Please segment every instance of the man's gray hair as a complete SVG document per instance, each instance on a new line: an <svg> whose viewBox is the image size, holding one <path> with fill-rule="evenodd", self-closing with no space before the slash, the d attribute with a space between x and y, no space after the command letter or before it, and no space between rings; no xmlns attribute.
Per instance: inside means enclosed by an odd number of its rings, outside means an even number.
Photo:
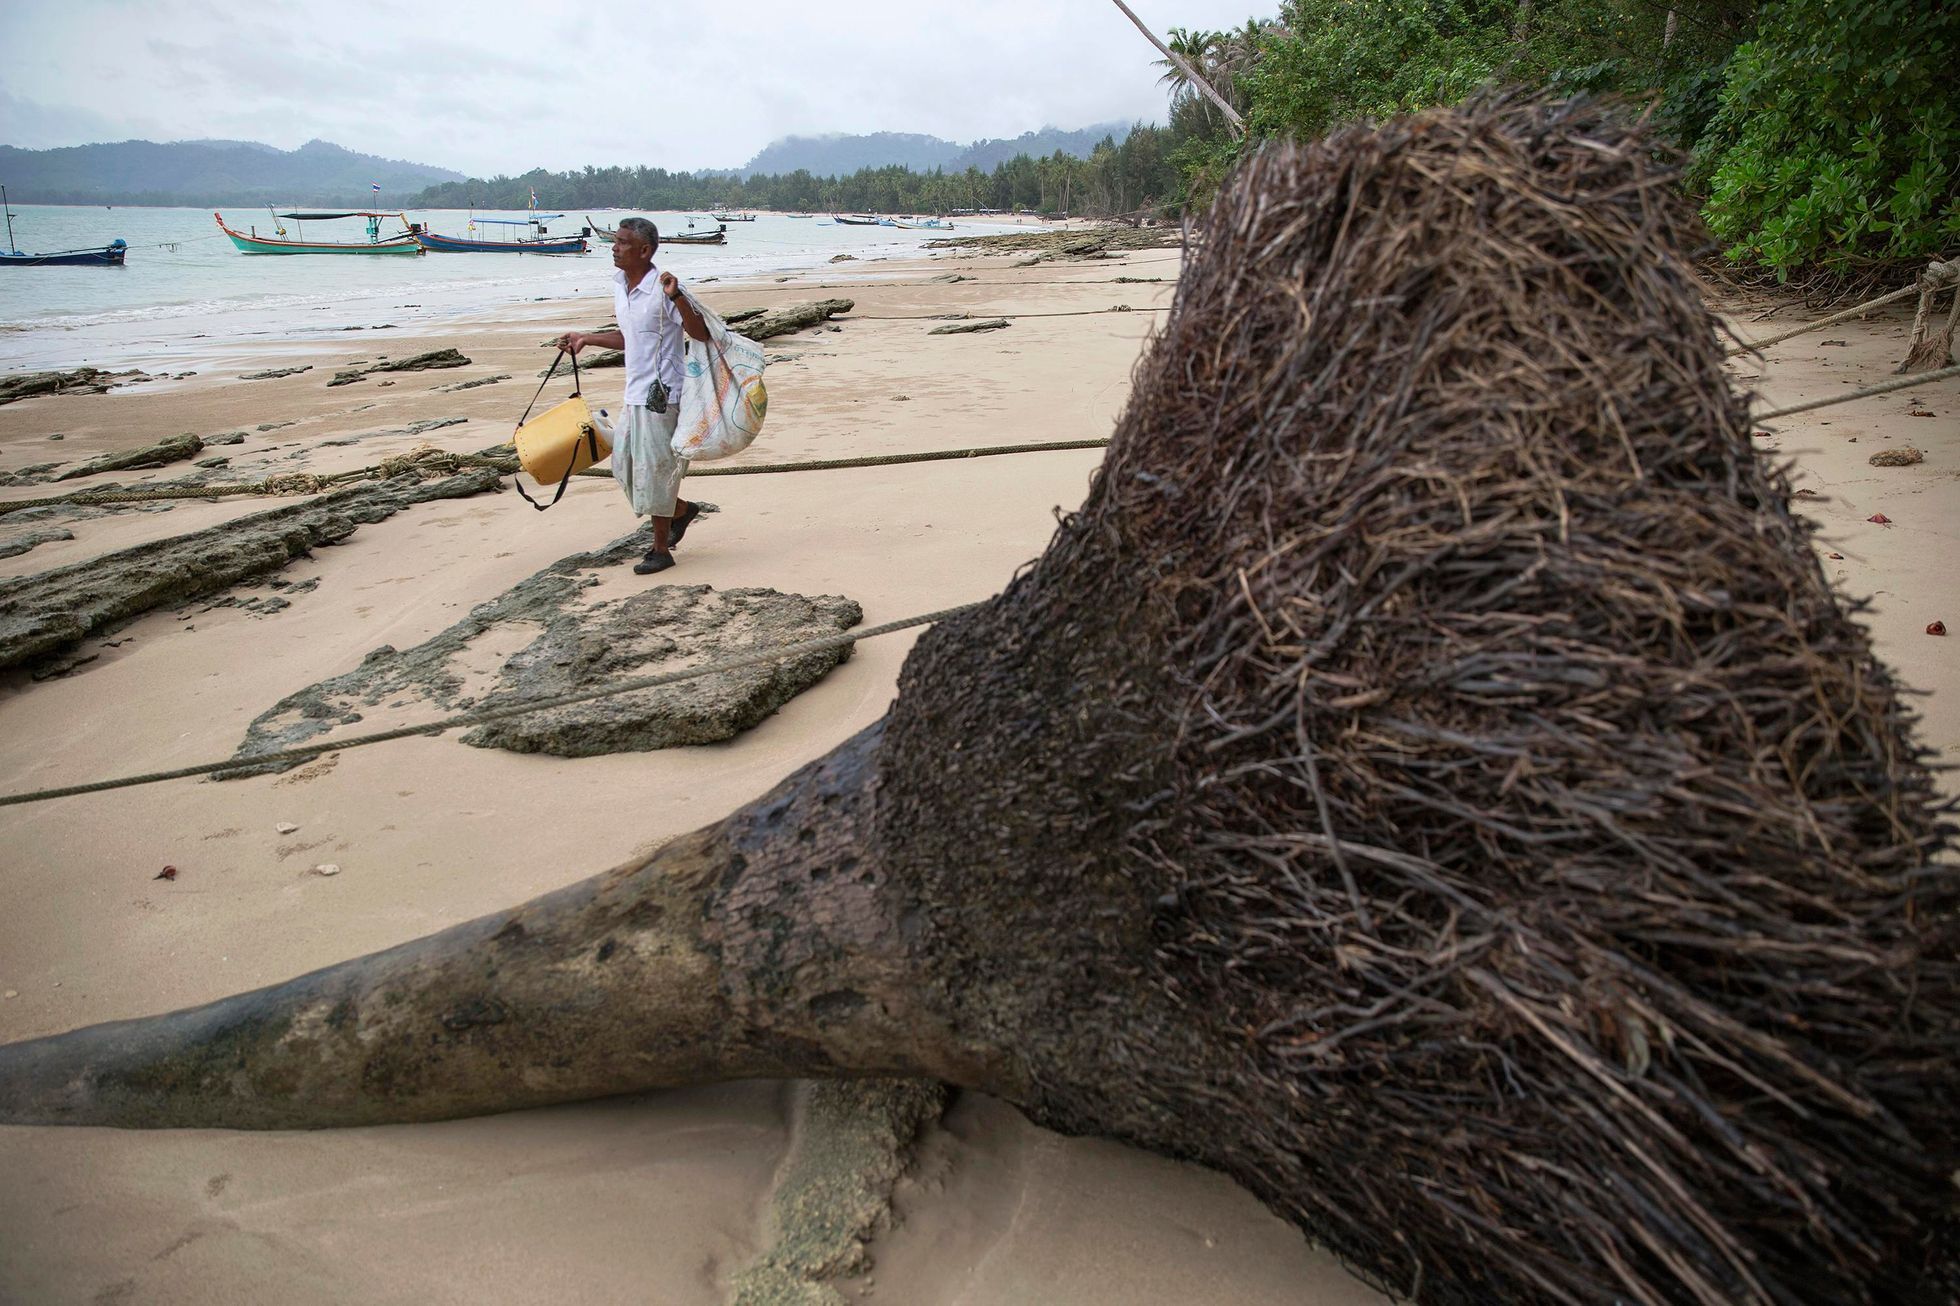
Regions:
<svg viewBox="0 0 1960 1306"><path fill-rule="evenodd" d="M638 237L648 245L650 252L657 251L659 235L656 225L648 219L636 216L621 219L616 229L622 233L630 233Z"/></svg>

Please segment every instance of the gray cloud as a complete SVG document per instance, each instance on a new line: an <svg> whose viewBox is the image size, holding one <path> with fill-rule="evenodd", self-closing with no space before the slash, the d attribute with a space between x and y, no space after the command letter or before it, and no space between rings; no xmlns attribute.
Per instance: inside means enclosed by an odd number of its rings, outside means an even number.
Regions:
<svg viewBox="0 0 1960 1306"><path fill-rule="evenodd" d="M1153 51L1108 0L998 0L986 6L931 5L912 0L756 0L737 6L657 4L552 10L531 0L463 0L439 24L398 0L275 0L250 6L219 6L204 0L13 0L0 61L0 142L36 147L131 137L258 139L288 149L316 136L359 150L482 173L617 163L686 168L738 165L771 139L791 133L911 131L964 140L1112 120L1159 119L1164 105ZM1132 6L1162 34L1170 24L1215 28L1244 22L1248 0L1145 0ZM102 31L134 33L137 22L148 37L101 42Z"/></svg>

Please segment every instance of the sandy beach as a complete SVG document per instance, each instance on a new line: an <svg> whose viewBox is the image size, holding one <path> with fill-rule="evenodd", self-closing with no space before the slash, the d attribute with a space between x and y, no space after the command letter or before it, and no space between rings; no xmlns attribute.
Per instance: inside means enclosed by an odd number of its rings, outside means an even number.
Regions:
<svg viewBox="0 0 1960 1306"><path fill-rule="evenodd" d="M171 783L0 810L6 896L0 930L0 1042L200 1004L430 933L632 860L750 800L884 713L913 635L878 638L760 724L726 743L567 760L422 737L333 755L277 776ZM796 1086L740 1082L443 1124L290 1134L0 1128L0 1302L718 1302L773 1238L769 1202L804 1115ZM298 688L350 671L379 646L410 649L559 559L607 545L635 524L610 480L578 480L555 510L536 514L511 492L414 505L227 594L160 609L83 641L65 675L0 672L0 791L13 792L226 757L255 718ZM1131 371L1174 291L1175 250L1080 262L949 252L867 276L851 263L776 281L694 287L720 313L837 296L855 304L831 324L767 342L770 426L744 462L783 462L1107 436L1127 399ZM904 1303L1301 1303L1334 1306L1386 1301L1222 1176L1104 1141L1061 1138L989 1098L963 1095L917 1141L864 1276L837 1285L852 1300ZM546 337L607 321L611 303L598 294L419 329L351 330L325 343L215 342L177 379L0 406L0 473L80 460L185 432L245 438L208 448L241 481L283 471L331 475L430 445L463 454L505 441L550 358ZM1081 502L1098 449L797 474L696 479L686 493L713 503L660 582L848 597L871 625L993 595L1046 544L1057 513ZM1926 626L1960 627L1960 382L1951 379L1773 422L1763 452L1791 461L1824 567L1846 596L1866 599L1880 656L1921 692L1921 738L1945 764L1960 762L1960 645ZM1889 379L1912 314L1902 306L1734 359L1737 379L1775 407ZM0 546L40 528L71 533L0 560L0 578L29 575L264 512L266 499L241 498L21 520L0 515ZM470 365L327 386L337 370L449 347ZM1768 298L1722 304L1733 330L1749 340L1817 314ZM0 489L0 500L182 477L179 465ZM997 332L929 337L934 315L1032 314ZM530 634L501 630L470 649L471 672L487 678ZM627 596L650 584L621 565L594 572L593 600ZM430 717L430 703L371 708L361 731ZM622 373L592 371L587 396L617 400ZM1873 467L1870 455L1909 446L1923 462ZM310 371L249 382L241 374L300 365Z"/></svg>

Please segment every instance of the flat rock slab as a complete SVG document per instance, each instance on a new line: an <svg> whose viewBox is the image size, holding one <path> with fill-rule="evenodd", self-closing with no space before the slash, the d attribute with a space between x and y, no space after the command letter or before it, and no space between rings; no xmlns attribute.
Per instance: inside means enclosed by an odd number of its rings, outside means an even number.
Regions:
<svg viewBox="0 0 1960 1306"><path fill-rule="evenodd" d="M141 371L105 372L88 366L71 371L52 371L21 373L0 378L0 405L39 395L72 393L95 394L104 393L116 384L150 379Z"/></svg>
<svg viewBox="0 0 1960 1306"><path fill-rule="evenodd" d="M63 481L105 472L135 468L157 467L192 458L206 446L196 434L186 433L178 436L169 437L147 446L105 454L76 465L54 477L54 481Z"/></svg>
<svg viewBox="0 0 1960 1306"><path fill-rule="evenodd" d="M252 757L313 742L330 731L362 721L368 710L420 700L452 713L578 692L628 678L686 668L844 631L863 620L858 604L839 596L808 597L769 590L657 584L623 598L589 603L584 592L600 582L591 572L635 562L650 544L643 530L593 552L570 555L533 575L432 638L409 649L377 648L355 669L290 694L252 722L236 755L241 765L220 778L290 769L296 761L251 764ZM476 726L460 737L473 746L577 757L724 741L761 722L849 656L849 645ZM496 628L513 625L536 631L529 643L501 662L489 687L471 684L470 645Z"/></svg>
<svg viewBox="0 0 1960 1306"><path fill-rule="evenodd" d="M412 504L499 490L499 472L484 467L434 481L368 482L236 519L220 525L0 583L0 670L68 650L92 634L110 629L155 608L213 594L242 580L276 571L314 547L342 540L363 524L381 521Z"/></svg>
<svg viewBox="0 0 1960 1306"><path fill-rule="evenodd" d="M338 371L328 383L329 388L354 383L372 374L446 369L467 366L473 361L454 348L424 352L401 360L385 361L361 367Z"/></svg>
<svg viewBox="0 0 1960 1306"><path fill-rule="evenodd" d="M996 318L974 321L966 321L933 328L926 334L933 335L947 335L973 333L1007 328L1010 324L1006 319Z"/></svg>

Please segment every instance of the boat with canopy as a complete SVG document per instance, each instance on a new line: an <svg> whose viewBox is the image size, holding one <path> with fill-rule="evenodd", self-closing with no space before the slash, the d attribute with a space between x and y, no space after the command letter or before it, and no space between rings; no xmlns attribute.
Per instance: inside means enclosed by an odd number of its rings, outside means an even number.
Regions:
<svg viewBox="0 0 1960 1306"><path fill-rule="evenodd" d="M712 230L697 230L690 219L689 228L679 232L663 232L660 236L660 244L711 245L721 245L726 243L725 227L718 227ZM587 215L586 221L591 234L603 243L613 243L617 236L617 228L605 228Z"/></svg>
<svg viewBox="0 0 1960 1306"><path fill-rule="evenodd" d="M0 251L0 266L20 267L37 266L123 266L127 250L127 243L119 237L101 248L73 249L40 253L28 253L16 249L10 203L6 200L4 187L0 187L0 209L5 211L7 238L6 248Z"/></svg>
<svg viewBox="0 0 1960 1306"><path fill-rule="evenodd" d="M573 235L553 236L543 224L564 214L533 214L523 219L470 218L471 231L480 226L498 229L510 229L510 234L493 237L447 236L427 230L419 223L410 223L410 232L423 249L433 252L485 252L551 254L582 254L588 251L587 229ZM518 235L516 229L531 229L532 235Z"/></svg>
<svg viewBox="0 0 1960 1306"><path fill-rule="evenodd" d="M279 212L270 211L276 235L259 236L254 225L244 232L229 226L218 211L212 214L220 230L229 237L240 252L248 254L347 254L416 255L423 252L404 213L387 211ZM366 222L366 241L326 241L305 239L302 223L335 221L362 217ZM384 236L381 223L391 217L404 225L402 233ZM284 225L289 220L296 225L291 234Z"/></svg>

